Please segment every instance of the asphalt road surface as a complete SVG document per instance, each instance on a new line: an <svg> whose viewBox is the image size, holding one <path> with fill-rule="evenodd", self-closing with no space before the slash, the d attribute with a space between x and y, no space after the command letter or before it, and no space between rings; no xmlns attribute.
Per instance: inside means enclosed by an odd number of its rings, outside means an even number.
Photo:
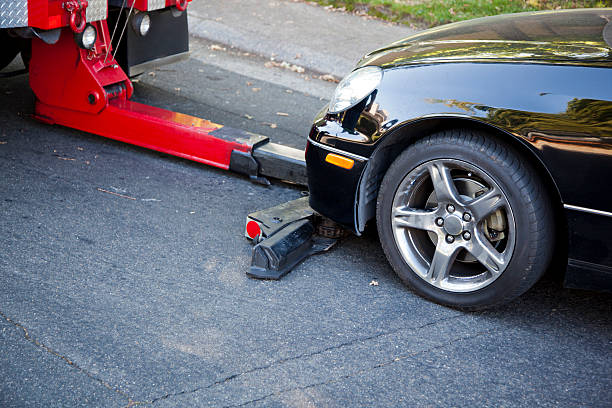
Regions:
<svg viewBox="0 0 612 408"><path fill-rule="evenodd" d="M612 296L564 289L549 276L520 299L496 310L467 314L425 301L406 289L388 266L373 230L362 238L350 237L329 253L310 258L279 282L251 280L244 275L250 262L251 245L243 237L245 214L299 197L301 189L277 183L265 188L240 176L58 126L43 125L30 118L34 102L25 77L0 80L0 406L210 406L220 407L401 406L560 406L609 407L612 400ZM310 121L334 86L290 72L264 68L258 58L224 55L197 42L193 59L142 76L136 86L138 100L272 136L273 141L303 148Z"/></svg>

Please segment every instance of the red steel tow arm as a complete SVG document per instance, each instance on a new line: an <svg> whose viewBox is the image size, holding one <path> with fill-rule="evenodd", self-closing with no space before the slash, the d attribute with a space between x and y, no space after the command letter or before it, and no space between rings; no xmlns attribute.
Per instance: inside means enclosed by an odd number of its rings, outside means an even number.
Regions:
<svg viewBox="0 0 612 408"><path fill-rule="evenodd" d="M80 31L83 20L76 7L70 7L71 27L62 28L59 40L54 44L48 44L38 38L32 38L32 55L30 65L30 85L36 96L35 117L43 122L65 126L203 163L223 169L229 169L248 175L253 179L266 182L261 175L291 180L301 184L305 183L305 168L303 152L270 143L266 137L230 128L199 118L130 101L133 91L132 83L114 59L111 51L111 40L106 20L92 22L98 34L94 47L90 50L81 48L75 43L74 32ZM178 0L179 8L187 7L187 0ZM260 147L260 156L255 160L253 150ZM86 5L87 1L75 0L72 2Z"/></svg>

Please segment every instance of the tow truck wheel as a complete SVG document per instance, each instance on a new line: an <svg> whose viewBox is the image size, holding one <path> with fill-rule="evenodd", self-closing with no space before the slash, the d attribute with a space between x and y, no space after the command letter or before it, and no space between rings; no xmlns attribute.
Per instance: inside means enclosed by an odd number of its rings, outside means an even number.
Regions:
<svg viewBox="0 0 612 408"><path fill-rule="evenodd" d="M510 146L487 134L468 130L455 130L437 133L420 140L405 150L392 164L385 176L380 189L377 205L377 222L381 244L390 263L400 278L420 295L442 304L463 309L478 309L504 303L524 293L542 276L551 258L554 236L552 213L546 190L534 169Z"/></svg>
<svg viewBox="0 0 612 408"><path fill-rule="evenodd" d="M10 64L21 50L20 45L19 39L9 36L7 30L0 30L0 43L2 46L0 53L0 70L3 69Z"/></svg>

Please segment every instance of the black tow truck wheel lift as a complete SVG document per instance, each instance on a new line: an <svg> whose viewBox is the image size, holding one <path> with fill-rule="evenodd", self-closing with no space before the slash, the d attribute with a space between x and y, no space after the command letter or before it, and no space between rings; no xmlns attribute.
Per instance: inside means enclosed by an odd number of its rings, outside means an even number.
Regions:
<svg viewBox="0 0 612 408"><path fill-rule="evenodd" d="M327 251L332 248L345 233L341 227L330 220L324 218L314 212L310 207L307 196L268 209L255 212L247 215L245 236L254 243L251 265L247 275L253 278L261 279L278 280L289 272L308 256Z"/></svg>
<svg viewBox="0 0 612 408"><path fill-rule="evenodd" d="M340 225L319 215L309 206L307 192L306 196L280 205L248 214L246 221L245 237L254 243L251 265L247 274L250 278L270 280L278 280L287 274L308 256L329 251L346 232ZM229 169L249 176L252 181L266 185L270 184L266 176L290 182L299 185L307 186L307 178L304 151L269 142L266 138L261 145L255 145L250 153L233 151Z"/></svg>

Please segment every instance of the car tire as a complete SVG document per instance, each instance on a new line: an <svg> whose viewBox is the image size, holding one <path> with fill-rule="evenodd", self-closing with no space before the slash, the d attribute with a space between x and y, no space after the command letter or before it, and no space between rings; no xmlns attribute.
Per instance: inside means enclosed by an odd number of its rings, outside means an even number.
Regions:
<svg viewBox="0 0 612 408"><path fill-rule="evenodd" d="M463 129L435 133L417 141L396 158L384 176L377 200L377 226L382 247L390 264L401 279L418 294L441 304L462 309L476 310L508 302L524 293L543 275L550 260L554 244L554 225L550 199L546 189L534 168L513 147L484 132Z"/></svg>

